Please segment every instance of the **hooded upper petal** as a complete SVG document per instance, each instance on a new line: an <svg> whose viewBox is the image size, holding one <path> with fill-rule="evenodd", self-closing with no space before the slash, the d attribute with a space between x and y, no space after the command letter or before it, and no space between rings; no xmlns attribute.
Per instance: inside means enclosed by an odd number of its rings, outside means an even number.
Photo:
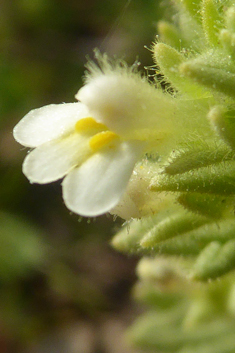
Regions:
<svg viewBox="0 0 235 353"><path fill-rule="evenodd" d="M120 135L125 139L138 139L145 140L162 138L169 129L169 118L171 123L175 110L174 100L149 83L139 75L120 69L116 72L110 72L106 74L100 73L90 77L89 81L78 91L76 98L88 107L91 115L98 121L103 123L111 130Z"/></svg>
<svg viewBox="0 0 235 353"><path fill-rule="evenodd" d="M80 119L88 116L88 110L86 106L81 103L65 103L63 104L53 104L49 105L30 111L15 127L13 131L14 137L19 143L25 146L32 147L36 147L46 142L50 141L70 132L74 127L76 122Z"/></svg>
<svg viewBox="0 0 235 353"><path fill-rule="evenodd" d="M78 168L73 169L65 178L62 184L63 188L63 197L67 207L74 212L83 216L97 216L109 211L111 209L118 203L125 190L135 164L139 157L143 147L143 144L138 145L135 143L126 143L122 142L115 149L108 149L93 155Z"/></svg>
<svg viewBox="0 0 235 353"><path fill-rule="evenodd" d="M45 143L31 151L26 157L23 164L23 172L30 181L34 183L48 183L60 179L70 171L74 167L81 164L91 153L91 149L89 147L89 138L75 133L62 139L55 140Z"/></svg>

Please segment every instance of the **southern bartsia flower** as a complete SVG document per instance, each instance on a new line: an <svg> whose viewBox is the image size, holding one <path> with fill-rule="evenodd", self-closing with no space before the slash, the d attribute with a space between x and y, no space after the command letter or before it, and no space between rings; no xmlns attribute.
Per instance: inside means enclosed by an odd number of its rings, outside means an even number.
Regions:
<svg viewBox="0 0 235 353"><path fill-rule="evenodd" d="M162 141L169 138L170 132L175 131L175 124L171 123L175 113L175 107L173 99L151 85L132 68L128 68L121 62L113 64L104 56L99 60L101 68L92 63L88 65L89 72L87 75L85 84L78 92L76 96L79 102L50 105L30 111L14 128L14 138L23 145L34 149L26 157L23 164L23 172L32 183L49 183L64 177L62 184L64 201L68 208L74 212L83 216L96 216L107 212L117 205L126 188L136 162L140 159L141 155L154 147L163 146Z"/></svg>

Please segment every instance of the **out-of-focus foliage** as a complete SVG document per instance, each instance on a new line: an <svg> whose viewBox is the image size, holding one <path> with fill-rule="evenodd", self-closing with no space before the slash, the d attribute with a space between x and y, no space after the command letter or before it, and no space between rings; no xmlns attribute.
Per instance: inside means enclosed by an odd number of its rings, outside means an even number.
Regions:
<svg viewBox="0 0 235 353"><path fill-rule="evenodd" d="M154 352L181 353L224 353L233 352L235 348L234 333L235 324L234 307L234 274L224 277L219 285L215 282L204 285L188 281L185 277L182 261L171 261L161 256L157 259L151 259L143 258L138 265L137 270L139 276L139 280L135 286L133 291L135 298L145 304L148 311L137 320L127 333L127 338L136 345L141 347L147 351Z"/></svg>

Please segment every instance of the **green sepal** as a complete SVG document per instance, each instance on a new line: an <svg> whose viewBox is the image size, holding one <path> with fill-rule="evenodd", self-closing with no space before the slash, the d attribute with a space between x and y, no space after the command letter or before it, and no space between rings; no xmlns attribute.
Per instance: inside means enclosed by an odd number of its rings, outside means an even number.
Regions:
<svg viewBox="0 0 235 353"><path fill-rule="evenodd" d="M195 215L195 214L188 212L181 211L172 215L167 217L158 223L146 234L144 236L140 242L141 247L146 248L150 248L154 247L157 243L173 238L187 232L191 230L199 227L204 224L208 222L207 218Z"/></svg>
<svg viewBox="0 0 235 353"><path fill-rule="evenodd" d="M178 0L176 1L180 4L179 5L183 6L186 11L190 14L192 18L199 21L200 19L200 10L201 0L193 0L195 1L189 0Z"/></svg>
<svg viewBox="0 0 235 353"><path fill-rule="evenodd" d="M218 11L218 10L214 1L212 0L202 0L201 3L201 7L202 25L204 32L204 34L209 44L213 46L218 46L219 44L218 34L222 26L223 18Z"/></svg>
<svg viewBox="0 0 235 353"><path fill-rule="evenodd" d="M204 97L208 96L208 92L198 85L194 83L189 79L185 78L179 71L179 67L182 63L186 61L185 56L175 49L170 46L163 43L155 43L153 50L153 56L156 63L160 68L160 71L164 76L167 82L171 83L172 87L181 93L185 94L189 96L197 98Z"/></svg>
<svg viewBox="0 0 235 353"><path fill-rule="evenodd" d="M223 220L219 222L213 222L205 224L198 228L188 232L184 233L173 238L159 243L155 245L151 248L152 254L157 254L159 253L167 255L190 256L194 255L198 255L206 246L212 242L217 241L222 244L234 239L235 229L235 218Z"/></svg>
<svg viewBox="0 0 235 353"><path fill-rule="evenodd" d="M223 161L230 160L234 157L234 153L224 144L220 143L220 144L212 142L195 141L181 149L173 151L163 167L163 172L170 175L181 174L191 170L196 169L217 163Z"/></svg>
<svg viewBox="0 0 235 353"><path fill-rule="evenodd" d="M222 139L234 150L235 148L235 110L227 110L225 107L221 106L214 106L210 111L208 115L208 117L212 124L215 130Z"/></svg>
<svg viewBox="0 0 235 353"><path fill-rule="evenodd" d="M232 32L226 29L222 29L219 36L219 39L224 48L227 52L230 56L231 54L232 59L235 60L235 33Z"/></svg>
<svg viewBox="0 0 235 353"><path fill-rule="evenodd" d="M235 73L235 71L234 62L232 61L230 56L226 54L223 50L218 48L213 48L215 49L210 49L204 50L202 54L194 56L194 59L192 56L192 60L189 56L189 60L184 64L189 64L197 66L197 65L201 67L201 69L202 73L205 69L215 68L213 69L223 70L228 73ZM182 74L183 74L182 70L180 70Z"/></svg>
<svg viewBox="0 0 235 353"><path fill-rule="evenodd" d="M184 173L171 176L165 174L159 175L152 180L151 187L151 191L163 191L186 192L192 192L212 194L219 195L230 196L235 194L235 161L226 161L218 164L206 167L201 168Z"/></svg>
<svg viewBox="0 0 235 353"><path fill-rule="evenodd" d="M165 43L171 47L175 48L175 49L179 50L186 45L185 41L182 40L180 31L174 24L161 20L163 21L159 21L157 25L158 33L161 41Z"/></svg>
<svg viewBox="0 0 235 353"><path fill-rule="evenodd" d="M225 13L224 17L225 23L225 27L230 31L233 33L235 33L235 6L230 6L232 7L229 7Z"/></svg>
<svg viewBox="0 0 235 353"><path fill-rule="evenodd" d="M130 253L135 254L144 253L143 249L140 245L140 241L144 236L146 234L154 227L156 223L160 222L162 219L166 218L175 211L169 209L152 216L148 217L144 217L141 219L134 219L128 222L124 223L122 228L114 237L111 242L112 246L119 251L126 253Z"/></svg>
<svg viewBox="0 0 235 353"><path fill-rule="evenodd" d="M179 68L180 73L186 77L191 79L195 82L200 84L214 91L216 91L233 98L235 97L235 77L234 66L231 62L231 58L226 58L223 53L224 57L220 59L215 56L213 61L210 60L214 57L210 55L208 62L207 60L207 56L204 56L193 59L181 64Z"/></svg>
<svg viewBox="0 0 235 353"><path fill-rule="evenodd" d="M141 253L142 248L141 250L139 243L145 232L149 230L148 220L144 218L143 220L133 220L129 222L126 223L122 228L114 237L111 242L111 245L117 250L121 252L128 253L136 254L137 253Z"/></svg>
<svg viewBox="0 0 235 353"><path fill-rule="evenodd" d="M219 277L230 271L235 268L235 240L231 240L222 245L220 242L212 242L200 253L192 270L191 278L198 280L204 281L210 279L214 279Z"/></svg>
<svg viewBox="0 0 235 353"><path fill-rule="evenodd" d="M186 233L184 233L184 234L162 242L155 245L151 248L147 249L151 255L158 255L156 254L166 255L179 256L187 258L193 256L198 255L203 248L204 243L200 243L192 237L192 238Z"/></svg>
<svg viewBox="0 0 235 353"><path fill-rule="evenodd" d="M182 206L190 211L194 212L201 215L217 219L227 215L231 214L234 210L235 201L233 197L231 198L226 197L222 196L206 194L194 193L183 193L176 199Z"/></svg>

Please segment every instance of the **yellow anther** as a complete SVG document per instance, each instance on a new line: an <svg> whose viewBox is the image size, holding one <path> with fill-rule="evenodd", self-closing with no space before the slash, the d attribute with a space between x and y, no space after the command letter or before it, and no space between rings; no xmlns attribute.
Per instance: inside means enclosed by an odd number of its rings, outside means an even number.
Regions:
<svg viewBox="0 0 235 353"><path fill-rule="evenodd" d="M83 118L77 121L75 125L75 130L78 132L88 132L93 130L102 131L108 130L107 126L101 123L97 122L94 118L90 117L85 117L87 118Z"/></svg>
<svg viewBox="0 0 235 353"><path fill-rule="evenodd" d="M93 151L97 151L103 148L104 147L112 148L115 146L115 142L119 139L119 136L113 132L109 131L105 131L98 133L90 139L89 144L91 148Z"/></svg>

